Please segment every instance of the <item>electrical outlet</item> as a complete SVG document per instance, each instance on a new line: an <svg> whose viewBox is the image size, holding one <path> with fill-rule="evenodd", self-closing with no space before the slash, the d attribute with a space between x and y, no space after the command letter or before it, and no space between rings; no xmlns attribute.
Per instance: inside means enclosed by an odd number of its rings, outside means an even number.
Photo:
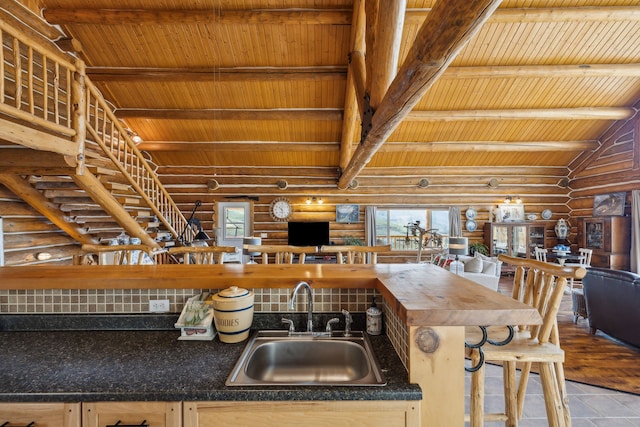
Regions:
<svg viewBox="0 0 640 427"><path fill-rule="evenodd" d="M266 238L268 237L267 233L261 233L261 238Z"/></svg>
<svg viewBox="0 0 640 427"><path fill-rule="evenodd" d="M152 312L169 312L170 308L170 300L168 299L164 299L160 300L149 300L149 311Z"/></svg>

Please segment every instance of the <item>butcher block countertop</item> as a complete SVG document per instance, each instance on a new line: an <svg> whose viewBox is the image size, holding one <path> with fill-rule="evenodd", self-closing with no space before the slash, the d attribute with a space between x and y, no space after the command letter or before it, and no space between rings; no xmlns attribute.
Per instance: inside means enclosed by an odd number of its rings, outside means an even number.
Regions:
<svg viewBox="0 0 640 427"><path fill-rule="evenodd" d="M219 265L160 265L138 266L66 266L8 267L0 268L0 289L219 289L234 285L246 288L281 288L292 289L298 281L305 280L315 288L366 288L377 289L407 325L437 325L458 326L524 324L537 324L541 321L536 310L431 264L393 264L359 265L309 264L296 265L223 264Z"/></svg>

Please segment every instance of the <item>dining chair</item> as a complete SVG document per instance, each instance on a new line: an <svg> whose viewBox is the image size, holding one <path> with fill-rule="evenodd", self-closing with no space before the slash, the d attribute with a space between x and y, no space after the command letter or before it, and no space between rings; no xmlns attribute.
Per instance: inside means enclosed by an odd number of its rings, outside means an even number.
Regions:
<svg viewBox="0 0 640 427"><path fill-rule="evenodd" d="M98 257L98 264L105 265L134 265L153 264L154 252L153 248L140 244L113 245L83 244L80 248L87 254L96 254Z"/></svg>
<svg viewBox="0 0 640 427"><path fill-rule="evenodd" d="M587 319L588 315L583 289L582 280L572 278L569 282L570 286L569 286L572 298L572 311L574 315L574 323L576 323L580 317ZM579 263L565 263L569 266L580 266L586 268L590 267L593 253L593 250L588 248L578 248L579 259Z"/></svg>
<svg viewBox="0 0 640 427"><path fill-rule="evenodd" d="M234 246L183 246L179 247L173 247L169 248L169 254L174 256L179 255L183 255L183 264L224 264L224 257L226 253L235 254L238 249Z"/></svg>
<svg viewBox="0 0 640 427"><path fill-rule="evenodd" d="M547 249L538 247L535 247L534 252L535 250L535 259L539 261L546 262L547 262Z"/></svg>
<svg viewBox="0 0 640 427"><path fill-rule="evenodd" d="M316 253L318 252L318 247L314 246L303 246L281 245L253 245L245 244L242 249L251 253L261 253L262 264L268 264L270 256L272 256L275 264L292 264L297 257L299 264L304 264L306 259L306 255Z"/></svg>
<svg viewBox="0 0 640 427"><path fill-rule="evenodd" d="M471 427L478 427L483 425L485 421L505 421L506 426L516 426L523 413L525 395L532 362L538 363L549 427L562 427L571 425L563 366L564 353L560 346L557 321L557 315L567 280L571 278L582 278L587 273L583 267L569 267L535 260L499 255L498 259L515 267L513 292L512 297L537 309L542 320L541 325L518 325L514 327L514 335L510 342L503 345L499 342L504 337L495 335L496 327L488 328L491 341L478 348L469 348L467 356L476 369L471 375L470 410L469 419ZM484 365L481 361L503 363L503 383L505 399L505 408L503 413L484 414ZM466 342L479 342L477 328L468 328ZM516 363L522 363L520 378L516 377Z"/></svg>
<svg viewBox="0 0 640 427"><path fill-rule="evenodd" d="M335 254L337 263L340 264L377 264L377 255L381 252L391 252L391 244L387 245L368 246L356 245L325 245L320 247L320 252L324 254Z"/></svg>

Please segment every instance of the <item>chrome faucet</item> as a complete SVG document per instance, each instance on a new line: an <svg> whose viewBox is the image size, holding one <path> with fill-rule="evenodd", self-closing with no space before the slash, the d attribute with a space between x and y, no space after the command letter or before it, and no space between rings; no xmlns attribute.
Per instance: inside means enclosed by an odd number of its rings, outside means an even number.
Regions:
<svg viewBox="0 0 640 427"><path fill-rule="evenodd" d="M289 305L289 307L292 311L294 308L295 298L300 288L305 287L307 291L308 305L308 313L307 328L307 332L313 332L313 323L312 319L313 313L313 295L312 290L310 286L307 282L301 281L295 287L292 293Z"/></svg>
<svg viewBox="0 0 640 427"><path fill-rule="evenodd" d="M353 319L351 315L347 310L343 309L342 308L342 313L345 317L345 331L344 336L347 337L351 336L351 325L353 321Z"/></svg>

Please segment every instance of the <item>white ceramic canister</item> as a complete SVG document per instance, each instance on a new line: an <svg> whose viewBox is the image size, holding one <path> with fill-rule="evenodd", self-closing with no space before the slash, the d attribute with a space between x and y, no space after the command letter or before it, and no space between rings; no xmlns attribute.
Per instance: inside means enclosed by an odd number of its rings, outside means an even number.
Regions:
<svg viewBox="0 0 640 427"><path fill-rule="evenodd" d="M376 305L374 296L371 307L366 311L366 330L368 334L373 335L382 335L382 312Z"/></svg>
<svg viewBox="0 0 640 427"><path fill-rule="evenodd" d="M253 319L254 305L254 292L232 285L231 287L223 290L213 296L214 320L217 331L219 335L220 341L227 343L236 343L244 340L248 338Z"/></svg>

